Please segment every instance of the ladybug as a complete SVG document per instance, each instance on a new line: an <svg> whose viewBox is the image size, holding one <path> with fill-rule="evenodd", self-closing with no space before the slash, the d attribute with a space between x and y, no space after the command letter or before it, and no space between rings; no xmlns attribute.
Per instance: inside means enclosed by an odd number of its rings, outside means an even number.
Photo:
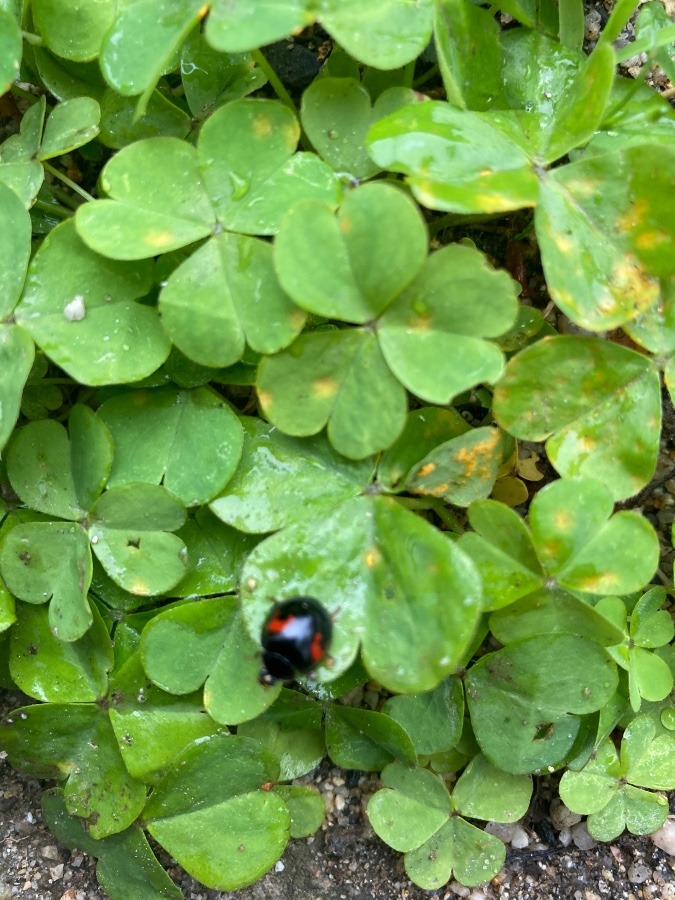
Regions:
<svg viewBox="0 0 675 900"><path fill-rule="evenodd" d="M261 636L263 667L260 674L261 684L272 685L278 681L292 679L296 673L308 672L325 657L332 634L332 623L329 614L319 601L311 597L299 596L275 603L264 623Z"/></svg>

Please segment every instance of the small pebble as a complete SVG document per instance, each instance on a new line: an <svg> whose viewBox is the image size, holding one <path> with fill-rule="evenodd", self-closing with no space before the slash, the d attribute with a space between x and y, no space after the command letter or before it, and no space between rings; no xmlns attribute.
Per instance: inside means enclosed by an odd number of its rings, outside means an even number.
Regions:
<svg viewBox="0 0 675 900"><path fill-rule="evenodd" d="M524 849L529 845L530 841L528 834L520 825L517 825L516 829L510 843L514 849Z"/></svg>
<svg viewBox="0 0 675 900"><path fill-rule="evenodd" d="M671 856L675 855L675 817L670 815L666 820L663 826L651 835L651 839L656 846Z"/></svg>
<svg viewBox="0 0 675 900"><path fill-rule="evenodd" d="M588 833L586 822L580 822L571 828L572 839L575 845L581 850L589 850L596 846L596 842Z"/></svg>
<svg viewBox="0 0 675 900"><path fill-rule="evenodd" d="M556 830L560 830L564 828L570 828L580 822L582 818L580 815L569 810L561 800L556 798L552 802L550 808L550 815L551 821Z"/></svg>
<svg viewBox="0 0 675 900"><path fill-rule="evenodd" d="M510 843L514 836L516 829L516 823L506 823L490 822L484 827L486 832L497 837L505 843Z"/></svg>
<svg viewBox="0 0 675 900"><path fill-rule="evenodd" d="M646 865L639 863L631 865L628 869L627 876L632 883L639 884L643 883L652 877L652 872Z"/></svg>

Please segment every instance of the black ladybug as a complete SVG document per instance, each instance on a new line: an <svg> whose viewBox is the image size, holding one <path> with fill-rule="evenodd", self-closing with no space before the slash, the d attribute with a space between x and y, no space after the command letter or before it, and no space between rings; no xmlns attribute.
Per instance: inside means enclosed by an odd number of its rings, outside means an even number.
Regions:
<svg viewBox="0 0 675 900"><path fill-rule="evenodd" d="M265 620L261 636L263 667L260 674L261 683L269 685L293 678L295 674L309 671L325 657L332 634L332 623L329 614L319 601L311 597L299 596L276 603Z"/></svg>

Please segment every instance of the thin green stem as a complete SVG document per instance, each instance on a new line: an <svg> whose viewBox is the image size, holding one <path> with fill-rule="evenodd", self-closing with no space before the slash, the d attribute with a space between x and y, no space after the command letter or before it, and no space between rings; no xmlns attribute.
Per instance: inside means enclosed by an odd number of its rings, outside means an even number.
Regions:
<svg viewBox="0 0 675 900"><path fill-rule="evenodd" d="M30 32L22 31L21 34L23 39L29 44L33 46L43 46L43 41L40 36Z"/></svg>
<svg viewBox="0 0 675 900"><path fill-rule="evenodd" d="M403 85L409 88L412 88L414 80L414 72L415 68L416 60L413 60L404 67L403 72Z"/></svg>
<svg viewBox="0 0 675 900"><path fill-rule="evenodd" d="M41 210L48 215L52 215L57 218L64 219L70 218L74 215L74 211L37 199L34 202L33 207Z"/></svg>
<svg viewBox="0 0 675 900"><path fill-rule="evenodd" d="M42 164L44 168L75 192L87 201L93 201L95 198L83 189L59 170L43 159Z"/></svg>
<svg viewBox="0 0 675 900"><path fill-rule="evenodd" d="M281 102L288 107L299 120L298 112L294 102L278 75L266 58L260 49L254 49L251 54L256 63L262 70ZM301 125L300 144L304 150L311 150L314 148Z"/></svg>
<svg viewBox="0 0 675 900"><path fill-rule="evenodd" d="M413 83L413 88L417 89L426 83L439 72L439 68L438 64L434 64L433 66L417 78Z"/></svg>
<svg viewBox="0 0 675 900"><path fill-rule="evenodd" d="M297 111L294 102L274 69L263 54L260 49L254 49L251 54L256 63L262 70L280 100L287 106L297 115Z"/></svg>

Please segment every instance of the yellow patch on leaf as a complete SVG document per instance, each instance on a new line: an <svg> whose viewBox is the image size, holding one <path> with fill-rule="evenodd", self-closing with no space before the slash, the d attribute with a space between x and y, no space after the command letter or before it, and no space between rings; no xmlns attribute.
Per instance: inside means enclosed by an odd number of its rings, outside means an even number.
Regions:
<svg viewBox="0 0 675 900"><path fill-rule="evenodd" d="M339 384L336 379L329 376L316 379L311 383L311 393L314 398L319 399L323 399L334 396L337 392L339 387Z"/></svg>
<svg viewBox="0 0 675 900"><path fill-rule="evenodd" d="M170 231L157 231L155 232L149 232L145 237L144 242L147 246L158 249L162 249L172 244L175 239L174 233Z"/></svg>
<svg viewBox="0 0 675 900"><path fill-rule="evenodd" d="M574 520L571 514L565 510L558 510L554 517L555 524L558 529L564 532L569 530Z"/></svg>
<svg viewBox="0 0 675 900"><path fill-rule="evenodd" d="M579 590L590 593L611 593L619 583L619 576L614 572L608 571L604 571L595 575L590 575L580 581L577 586Z"/></svg>
<svg viewBox="0 0 675 900"><path fill-rule="evenodd" d="M380 553L377 548L371 548L365 552L364 557L364 561L368 569L372 569L380 562L382 558Z"/></svg>
<svg viewBox="0 0 675 900"><path fill-rule="evenodd" d="M264 139L268 138L272 135L273 131L272 123L268 117L264 115L258 115L253 119L252 126L254 135L258 138Z"/></svg>
<svg viewBox="0 0 675 900"><path fill-rule="evenodd" d="M436 468L435 464L430 462L426 464L420 469L418 473L417 472L418 477L425 477L433 473Z"/></svg>
<svg viewBox="0 0 675 900"><path fill-rule="evenodd" d="M258 390L258 397L261 405L267 412L272 407L273 403L272 399L272 395L267 391L262 390Z"/></svg>

